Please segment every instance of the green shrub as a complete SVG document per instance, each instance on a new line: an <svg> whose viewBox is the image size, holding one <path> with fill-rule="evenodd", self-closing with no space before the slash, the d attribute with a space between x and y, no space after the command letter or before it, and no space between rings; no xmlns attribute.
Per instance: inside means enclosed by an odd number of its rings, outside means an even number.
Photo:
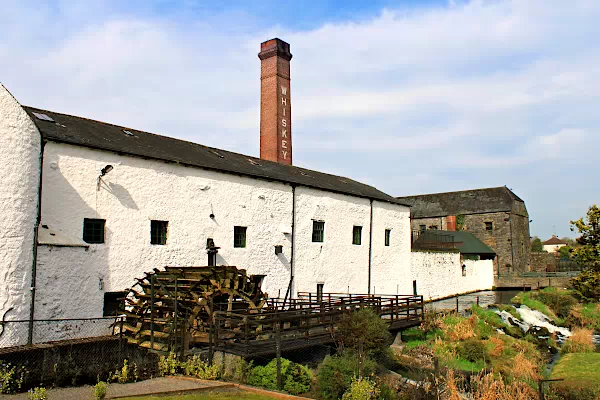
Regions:
<svg viewBox="0 0 600 400"><path fill-rule="evenodd" d="M457 351L460 357L471 362L475 363L479 361L489 362L489 357L487 349L483 341L474 339L468 339L459 343L457 347Z"/></svg>
<svg viewBox="0 0 600 400"><path fill-rule="evenodd" d="M158 363L158 370L159 376L174 375L176 374L179 367L179 362L175 353L172 352L167 356L160 355Z"/></svg>
<svg viewBox="0 0 600 400"><path fill-rule="evenodd" d="M250 373L253 368L253 361L248 362L242 358L239 358L236 362L232 377L234 381L242 383L248 383L248 378Z"/></svg>
<svg viewBox="0 0 600 400"><path fill-rule="evenodd" d="M216 380L219 376L219 366L215 365L209 366L207 362L202 361L199 355L193 355L195 356L188 357L186 361L178 364L174 369L181 368L185 375L194 377L199 379L210 380Z"/></svg>
<svg viewBox="0 0 600 400"><path fill-rule="evenodd" d="M368 378L354 378L353 376L351 384L347 391L342 395L342 400L373 400L378 399L381 391L377 388L376 383Z"/></svg>
<svg viewBox="0 0 600 400"><path fill-rule="evenodd" d="M346 314L340 321L336 332L337 336L337 341L343 345L343 348L358 350L361 343L365 352L381 352L392 343L392 337L389 332L387 324L371 309L362 309L358 311Z"/></svg>
<svg viewBox="0 0 600 400"><path fill-rule="evenodd" d="M281 379L284 390L292 394L301 394L309 391L312 381L312 374L309 369L299 364L294 363L281 357ZM247 379L249 385L262 387L273 390L278 390L277 383L277 360L275 358L265 366L259 366L252 368Z"/></svg>
<svg viewBox="0 0 600 400"><path fill-rule="evenodd" d="M94 396L95 400L102 400L106 397L107 387L107 383L105 382L100 381L95 385L93 389L94 391Z"/></svg>
<svg viewBox="0 0 600 400"><path fill-rule="evenodd" d="M359 375L359 358L354 352L348 351L344 351L341 355L329 356L325 358L318 371L317 376L317 380L322 397L327 400L334 400L339 399L350 386L353 378ZM368 358L363 359L363 372L364 376L371 376L375 371L377 366L375 362Z"/></svg>
<svg viewBox="0 0 600 400"><path fill-rule="evenodd" d="M388 385L384 383L383 383L379 385L380 393L380 400L395 400L399 399L399 395L398 392Z"/></svg>
<svg viewBox="0 0 600 400"><path fill-rule="evenodd" d="M123 362L123 367L117 370L113 373L109 373L108 381L113 382L124 383L135 382L139 379L138 373L138 369L136 363L129 364L129 362L126 358Z"/></svg>
<svg viewBox="0 0 600 400"><path fill-rule="evenodd" d="M37 388L30 389L27 394L27 399L30 400L47 400L47 392L45 388L39 387L35 387Z"/></svg>
<svg viewBox="0 0 600 400"><path fill-rule="evenodd" d="M540 291L531 293L533 298L540 301L546 305L559 317L564 319L568 317L571 310L578 302L572 295L570 291L563 290L559 290L555 288L547 288Z"/></svg>
<svg viewBox="0 0 600 400"><path fill-rule="evenodd" d="M24 366L19 368L8 363L4 363L0 365L0 394L7 394L14 393L20 390L26 374L28 374Z"/></svg>
<svg viewBox="0 0 600 400"><path fill-rule="evenodd" d="M600 270L596 269L589 269L582 272L577 276L571 279L570 282L576 295L584 301L593 302L600 302Z"/></svg>

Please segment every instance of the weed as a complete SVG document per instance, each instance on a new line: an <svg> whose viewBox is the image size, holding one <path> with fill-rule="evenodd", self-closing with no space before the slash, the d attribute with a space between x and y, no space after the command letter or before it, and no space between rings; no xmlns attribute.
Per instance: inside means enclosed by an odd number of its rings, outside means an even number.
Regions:
<svg viewBox="0 0 600 400"><path fill-rule="evenodd" d="M106 397L107 387L107 383L105 382L100 381L95 385L93 389L94 391L94 396L95 400L102 400Z"/></svg>
<svg viewBox="0 0 600 400"><path fill-rule="evenodd" d="M30 400L47 400L47 392L45 388L41 387L35 387L37 388L30 389L27 394L27 399Z"/></svg>
<svg viewBox="0 0 600 400"><path fill-rule="evenodd" d="M158 368L159 376L175 375L179 366L179 362L175 353L171 352L166 357L162 355L159 358L158 364Z"/></svg>
<svg viewBox="0 0 600 400"><path fill-rule="evenodd" d="M381 391L377 388L376 383L368 378L357 378L353 377L351 384L347 391L343 395L341 400L372 400L379 399Z"/></svg>
<svg viewBox="0 0 600 400"><path fill-rule="evenodd" d="M575 328L570 336L563 345L560 352L564 354L569 353L587 353L596 351L592 341L592 331L588 329L582 328Z"/></svg>
<svg viewBox="0 0 600 400"><path fill-rule="evenodd" d="M4 363L0 365L0 393L5 394L15 393L21 389L24 379L28 372L23 366L19 368L8 363Z"/></svg>

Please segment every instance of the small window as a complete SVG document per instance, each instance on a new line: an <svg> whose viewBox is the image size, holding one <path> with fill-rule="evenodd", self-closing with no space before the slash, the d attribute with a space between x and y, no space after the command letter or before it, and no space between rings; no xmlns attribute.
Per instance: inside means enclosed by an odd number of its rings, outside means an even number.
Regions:
<svg viewBox="0 0 600 400"><path fill-rule="evenodd" d="M234 248L245 248L246 246L246 237L247 227L235 226L234 229Z"/></svg>
<svg viewBox="0 0 600 400"><path fill-rule="evenodd" d="M352 243L355 245L361 245L362 227L363 226L354 226L353 229L353 239Z"/></svg>
<svg viewBox="0 0 600 400"><path fill-rule="evenodd" d="M104 292L103 317L112 316L120 315L123 310L124 312L124 299L128 292Z"/></svg>
<svg viewBox="0 0 600 400"><path fill-rule="evenodd" d="M324 283L317 283L317 300L318 302L322 302L323 300L323 295Z"/></svg>
<svg viewBox="0 0 600 400"><path fill-rule="evenodd" d="M436 225L432 225L428 228L432 230L437 230L438 228L438 226Z"/></svg>
<svg viewBox="0 0 600 400"><path fill-rule="evenodd" d="M385 232L385 246L390 246L390 241L391 231L390 229L386 229Z"/></svg>
<svg viewBox="0 0 600 400"><path fill-rule="evenodd" d="M164 221L152 220L151 223L151 244L156 245L166 245L167 241L168 221Z"/></svg>
<svg viewBox="0 0 600 400"><path fill-rule="evenodd" d="M324 242L324 222L322 221L313 221L313 223L312 242Z"/></svg>
<svg viewBox="0 0 600 400"><path fill-rule="evenodd" d="M485 227L486 231L492 231L493 229L493 223L491 222L485 222Z"/></svg>
<svg viewBox="0 0 600 400"><path fill-rule="evenodd" d="M86 243L93 244L104 243L105 219L84 219L83 234L83 239Z"/></svg>
<svg viewBox="0 0 600 400"><path fill-rule="evenodd" d="M420 225L419 228L420 231L422 232L426 230L426 225Z"/></svg>
<svg viewBox="0 0 600 400"><path fill-rule="evenodd" d="M463 263L461 267L462 271L462 276L465 277L466 277L466 265L464 264Z"/></svg>

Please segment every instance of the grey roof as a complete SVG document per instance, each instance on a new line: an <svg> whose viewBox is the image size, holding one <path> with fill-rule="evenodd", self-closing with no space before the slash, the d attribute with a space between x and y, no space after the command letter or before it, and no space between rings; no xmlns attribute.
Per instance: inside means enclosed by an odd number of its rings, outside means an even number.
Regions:
<svg viewBox="0 0 600 400"><path fill-rule="evenodd" d="M465 254L490 255L494 255L497 253L471 233L464 231L455 231L433 230L428 230L425 232L429 232L442 235L450 235L454 237L454 242L459 242L456 246L460 253Z"/></svg>
<svg viewBox="0 0 600 400"><path fill-rule="evenodd" d="M524 202L509 189L505 186L500 187L488 188L451 192L419 195L402 197L398 197L399 200L410 205L413 218L419 218L438 217L451 215L474 214L496 212L508 212L512 210L512 206L514 201Z"/></svg>
<svg viewBox="0 0 600 400"><path fill-rule="evenodd" d="M25 111L30 115L45 140L65 143L129 155L166 161L206 169L303 186L403 205L407 203L386 194L371 186L347 178L282 164L220 149L213 148L190 142L75 116L24 106ZM53 122L38 118L32 113L45 114L52 118ZM125 134L124 130L128 131L133 135Z"/></svg>

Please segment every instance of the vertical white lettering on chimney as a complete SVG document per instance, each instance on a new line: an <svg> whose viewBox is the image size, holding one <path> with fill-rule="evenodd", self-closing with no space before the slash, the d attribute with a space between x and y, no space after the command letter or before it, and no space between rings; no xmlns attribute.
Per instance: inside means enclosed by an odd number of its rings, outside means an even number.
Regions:
<svg viewBox="0 0 600 400"><path fill-rule="evenodd" d="M281 91L283 96L286 96L287 94L287 88L283 86L281 86Z"/></svg>
<svg viewBox="0 0 600 400"><path fill-rule="evenodd" d="M287 159L287 151L283 151L282 149L282 154L284 159Z"/></svg>
<svg viewBox="0 0 600 400"><path fill-rule="evenodd" d="M287 122L285 118L283 119L282 120L282 125L283 127L287 127Z"/></svg>
<svg viewBox="0 0 600 400"><path fill-rule="evenodd" d="M287 141L288 137L287 132L288 132L287 127L287 119L286 110L288 105L287 100L287 87L283 86L280 86L281 92L281 104L282 108L281 129L281 144L280 146L282 158L286 161L289 149L287 145Z"/></svg>
<svg viewBox="0 0 600 400"><path fill-rule="evenodd" d="M287 142L284 140L282 140L282 149L287 149Z"/></svg>
<svg viewBox="0 0 600 400"><path fill-rule="evenodd" d="M287 138L287 129L283 129L282 132L282 138Z"/></svg>
<svg viewBox="0 0 600 400"><path fill-rule="evenodd" d="M282 104L283 106L284 104L284 108L287 104L287 99L284 97L281 98Z"/></svg>

